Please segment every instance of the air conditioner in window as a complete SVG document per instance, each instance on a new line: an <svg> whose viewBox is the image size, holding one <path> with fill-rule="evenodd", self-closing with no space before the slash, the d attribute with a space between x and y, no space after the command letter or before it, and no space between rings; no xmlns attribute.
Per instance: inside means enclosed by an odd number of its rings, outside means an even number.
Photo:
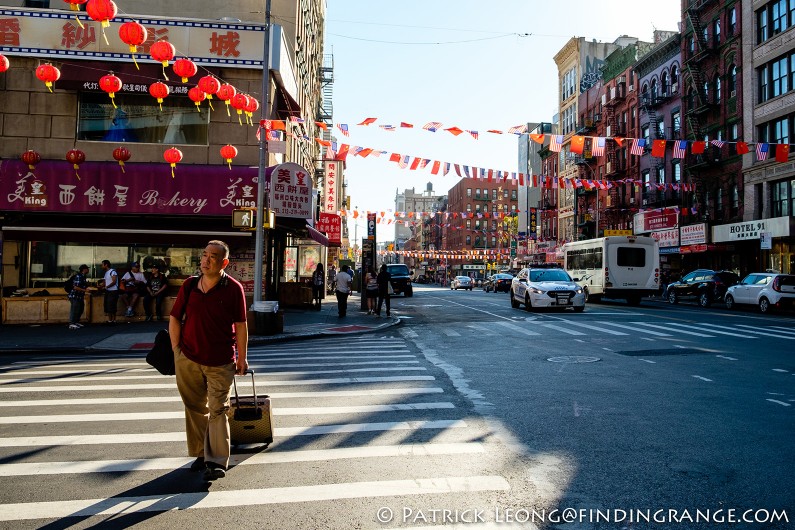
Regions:
<svg viewBox="0 0 795 530"><path fill-rule="evenodd" d="M630 84L628 88L629 93L634 91L634 84Z"/></svg>
<svg viewBox="0 0 795 530"><path fill-rule="evenodd" d="M626 81L626 77L624 76L620 76L617 78L617 82L620 83L625 83Z"/></svg>
<svg viewBox="0 0 795 530"><path fill-rule="evenodd" d="M607 101L607 95L605 94L603 94L601 100L602 105L605 105Z"/></svg>
<svg viewBox="0 0 795 530"><path fill-rule="evenodd" d="M606 173L608 174L612 173L612 162L608 161L607 163L606 161Z"/></svg>
<svg viewBox="0 0 795 530"><path fill-rule="evenodd" d="M612 126L610 125L609 124L606 128L606 136L612 136Z"/></svg>
<svg viewBox="0 0 795 530"><path fill-rule="evenodd" d="M611 100L616 99L618 92L617 87L611 87L610 90L610 98Z"/></svg>
<svg viewBox="0 0 795 530"><path fill-rule="evenodd" d="M671 88L671 92L674 93L678 92L678 83L672 83Z"/></svg>

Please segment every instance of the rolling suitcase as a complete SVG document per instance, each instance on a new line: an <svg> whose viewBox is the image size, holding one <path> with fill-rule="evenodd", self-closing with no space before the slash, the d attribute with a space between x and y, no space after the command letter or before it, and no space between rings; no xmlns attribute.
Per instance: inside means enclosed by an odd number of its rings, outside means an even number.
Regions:
<svg viewBox="0 0 795 530"><path fill-rule="evenodd" d="M273 423L270 396L257 396L253 370L248 370L245 374L251 374L253 392L253 396L239 396L235 380L233 380L234 396L227 414L229 422L231 442L236 445L261 443L268 444L273 443Z"/></svg>

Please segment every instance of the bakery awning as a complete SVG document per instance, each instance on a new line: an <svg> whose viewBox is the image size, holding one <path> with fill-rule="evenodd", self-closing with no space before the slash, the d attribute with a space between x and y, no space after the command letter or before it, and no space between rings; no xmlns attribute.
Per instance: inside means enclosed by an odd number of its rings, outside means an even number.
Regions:
<svg viewBox="0 0 795 530"><path fill-rule="evenodd" d="M323 246L329 247L329 239L326 235L319 231L308 225L307 224L306 228L309 234L310 238Z"/></svg>

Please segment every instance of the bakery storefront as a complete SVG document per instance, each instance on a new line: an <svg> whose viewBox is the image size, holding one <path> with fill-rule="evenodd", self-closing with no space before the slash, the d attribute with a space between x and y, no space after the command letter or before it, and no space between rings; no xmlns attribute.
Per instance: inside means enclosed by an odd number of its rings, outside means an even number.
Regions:
<svg viewBox="0 0 795 530"><path fill-rule="evenodd" d="M101 261L108 259L120 275L127 271L131 262L140 262L143 271L149 271L152 263L158 263L169 279L170 294L175 295L183 279L198 272L202 249L210 239L220 239L230 244L232 263L228 271L242 282L247 292L253 292L253 269L254 241L253 232L234 230L231 222L233 209L255 205L257 168L214 166L179 166L173 179L168 164L126 164L124 174L118 164L98 162L82 164L79 179L72 165L64 161L44 160L32 169L20 161L3 159L0 163L0 236L2 240L2 267L3 323L61 322L68 316L68 301L63 291L63 283L84 263L90 265L89 282L95 286L102 276ZM100 320L101 296L92 296L85 316L90 321Z"/></svg>

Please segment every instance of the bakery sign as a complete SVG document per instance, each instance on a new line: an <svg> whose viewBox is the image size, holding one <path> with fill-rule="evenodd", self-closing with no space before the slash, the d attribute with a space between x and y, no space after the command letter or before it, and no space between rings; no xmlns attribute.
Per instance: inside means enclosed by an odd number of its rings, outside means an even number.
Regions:
<svg viewBox="0 0 795 530"><path fill-rule="evenodd" d="M787 237L791 234L790 227L790 217L780 217L760 220L743 222L714 226L712 229L712 236L713 242L739 241L750 240L759 240L761 232L770 232L772 237Z"/></svg>
<svg viewBox="0 0 795 530"><path fill-rule="evenodd" d="M678 247L680 244L679 228L673 228L671 229L651 232L649 235L658 242L659 248L672 247Z"/></svg>
<svg viewBox="0 0 795 530"><path fill-rule="evenodd" d="M300 165L293 163L284 163L274 167L270 176L271 180L270 193L270 206L277 217L285 217L307 219L311 219L313 202L311 193L312 187L312 180L308 171Z"/></svg>
<svg viewBox="0 0 795 530"><path fill-rule="evenodd" d="M689 225L680 227L680 236L682 245L694 245L707 243L707 230L706 223L699 223L697 224Z"/></svg>

